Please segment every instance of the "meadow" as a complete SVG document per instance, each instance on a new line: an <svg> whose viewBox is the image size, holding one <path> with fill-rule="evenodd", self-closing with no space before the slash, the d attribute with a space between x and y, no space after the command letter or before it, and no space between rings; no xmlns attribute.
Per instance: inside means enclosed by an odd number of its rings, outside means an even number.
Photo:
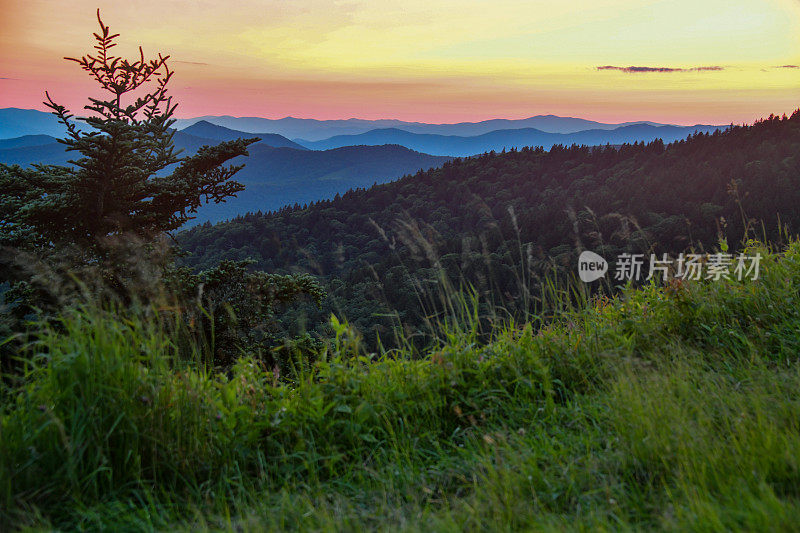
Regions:
<svg viewBox="0 0 800 533"><path fill-rule="evenodd" d="M679 281L627 289L612 298L600 296L567 306L553 319L532 318L526 323L496 323L488 333L474 311L478 302L467 294L452 295L456 319L440 323L438 343L422 355L404 347L370 354L348 323L332 318L335 337L317 362L298 360L290 373L264 367L254 355L244 355L232 369L221 373L201 364L203 346L178 346L180 321L170 322L146 307L117 311L94 304L65 314L57 327L42 325L26 346L22 376L3 385L0 418L0 515L6 527L25 529L132 530L499 530L793 530L800 519L800 364L800 242L775 250L751 241L747 252L763 254L759 280Z"/></svg>

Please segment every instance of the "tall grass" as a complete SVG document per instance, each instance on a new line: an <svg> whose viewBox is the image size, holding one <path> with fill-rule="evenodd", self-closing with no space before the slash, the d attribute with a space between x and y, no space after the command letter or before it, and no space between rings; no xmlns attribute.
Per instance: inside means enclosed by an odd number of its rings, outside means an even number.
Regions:
<svg viewBox="0 0 800 533"><path fill-rule="evenodd" d="M465 307L440 325L441 341L423 359L403 349L365 356L357 336L345 322L334 321L336 338L319 362L282 377L245 356L228 374L209 371L175 344L175 328L156 321L154 313L121 315L89 307L64 317L60 329L44 327L22 355L30 362L22 380L5 393L0 419L0 515L5 526L101 529L323 529L452 530L475 529L793 529L800 518L800 365L800 246L795 242L779 253L752 244L764 257L759 281L690 282L625 290L619 297L589 299L582 307L566 306L552 325L495 323L488 342L477 342L476 296L459 296Z"/></svg>

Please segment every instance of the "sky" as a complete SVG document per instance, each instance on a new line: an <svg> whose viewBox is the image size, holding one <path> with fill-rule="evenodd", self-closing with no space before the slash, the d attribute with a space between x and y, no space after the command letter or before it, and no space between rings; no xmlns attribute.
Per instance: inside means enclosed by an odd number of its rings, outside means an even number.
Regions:
<svg viewBox="0 0 800 533"><path fill-rule="evenodd" d="M176 116L226 115L267 117L396 119L443 123L552 114L612 122L643 120L681 124L747 123L770 114L789 113L800 106L800 0L320 0L93 0L0 0L0 107L41 108L45 89L56 101L79 113L88 95L101 96L87 75L63 56L79 57L93 50L92 32L97 31L96 8L115 34L120 32L118 53L133 57L141 44L146 56L169 54L174 76L170 89L179 105Z"/></svg>

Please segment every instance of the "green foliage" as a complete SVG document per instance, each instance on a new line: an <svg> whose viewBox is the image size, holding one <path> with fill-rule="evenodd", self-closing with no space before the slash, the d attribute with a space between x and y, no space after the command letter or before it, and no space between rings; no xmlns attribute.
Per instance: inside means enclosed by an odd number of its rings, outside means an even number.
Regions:
<svg viewBox="0 0 800 533"><path fill-rule="evenodd" d="M374 348L379 338L388 343L399 322L407 332L424 333L428 317L446 314L438 299L442 270L454 287L474 287L489 309L500 306L517 319L552 312L538 299L550 280L558 279L561 286L574 273L577 256L583 248L593 250L612 262L619 253L676 254L692 249L700 252L716 247L720 234L728 236L731 253L738 250L743 239L754 237L779 243L787 229L797 233L800 222L800 112L788 117L770 117L751 126L738 126L717 134L701 134L665 147L661 142L610 147L555 147L548 152L533 148L488 154L454 161L389 184L351 191L337 200L322 201L305 208L286 208L273 213L244 215L223 224L198 226L177 236L190 253L185 262L199 270L220 260L253 257L257 267L279 272L307 272L324 277L329 296L320 312L305 310L322 321L332 312L348 318Z"/></svg>
<svg viewBox="0 0 800 533"><path fill-rule="evenodd" d="M65 316L62 331L44 327L32 345L25 380L4 392L0 423L0 505L6 524L66 528L223 529L365 529L455 530L472 529L699 529L787 530L800 518L800 424L798 346L800 315L794 302L800 292L800 242L777 254L753 242L747 252L764 255L761 279L688 282L626 290L617 298L597 298L538 331L529 325L496 330L491 344L476 345L469 322L450 329L449 341L422 360L403 350L366 356L357 334L345 322L333 321L336 340L325 358L286 379L250 360L240 360L227 375L209 372L177 355L176 332L185 322L167 324L144 315L119 316L88 309Z"/></svg>
<svg viewBox="0 0 800 533"><path fill-rule="evenodd" d="M58 315L83 302L110 299L125 305L158 302L181 307L185 318L197 326L197 335L213 345L211 363L231 366L243 348L252 349L258 340L265 350L279 341L272 317L275 307L305 293L318 302L322 296L321 290L309 276L287 276L247 271L246 262L225 261L195 276L174 267L174 254L164 235L185 223L202 203L221 202L244 189L233 177L243 166L223 166L230 159L248 154L247 147L259 138L232 140L200 148L193 156L179 157L173 145L175 108L167 88L173 74L167 63L169 55L147 61L140 47L138 59L129 60L113 55L116 37L102 21L98 11L99 33L94 34L96 54L67 59L78 63L109 96L105 99L89 98L88 116L77 119L47 95L47 104L66 128L66 138L61 141L71 151L79 154L70 167L36 166L28 169L0 164L0 264L4 268L0 280L9 286L2 296L8 307L2 317L2 327L21 334L32 316ZM0 353L0 369L6 369L9 352Z"/></svg>
<svg viewBox="0 0 800 533"><path fill-rule="evenodd" d="M307 275L281 275L249 270L248 266L252 261L238 261L223 261L214 268L195 274L185 267L176 268L169 271L166 282L179 297L179 301L188 303L180 310L194 336L205 340L212 356L208 362L226 367L232 366L241 354L262 352L262 361L272 366L277 365L285 370L291 361L277 355L273 348L278 348L290 336L275 323L275 314L280 306L295 301L302 295L307 296L318 306L326 294L312 277ZM288 346L293 346L307 356L313 356L320 347L309 339L290 342L284 351L293 352Z"/></svg>

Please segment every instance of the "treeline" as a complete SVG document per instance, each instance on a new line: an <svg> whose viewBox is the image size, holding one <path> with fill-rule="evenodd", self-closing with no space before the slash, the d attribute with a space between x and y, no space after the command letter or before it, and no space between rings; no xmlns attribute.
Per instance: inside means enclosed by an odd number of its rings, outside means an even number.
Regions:
<svg viewBox="0 0 800 533"><path fill-rule="evenodd" d="M442 272L455 284L469 285L516 316L536 309L535 297L550 276L567 276L574 270L579 249L590 249L611 260L621 253L678 253L688 249L709 250L724 236L734 246L747 234L773 240L797 228L800 218L800 109L790 117L769 117L750 126L737 126L711 134L698 134L666 146L660 141L612 147L557 146L548 151L535 147L454 160L438 168L367 189L354 190L332 200L268 213L246 214L223 224L198 226L179 235L180 244L191 253L184 262L200 270L224 259L255 258L257 267L274 272L306 272L323 277L329 295L321 311L306 306L288 317L291 324L321 324L331 311L346 317L372 340L388 338L392 326L402 323L411 334L425 322L425 315L437 312L436 298L427 299L442 286L437 273ZM296 313L305 313L310 321L304 322Z"/></svg>

